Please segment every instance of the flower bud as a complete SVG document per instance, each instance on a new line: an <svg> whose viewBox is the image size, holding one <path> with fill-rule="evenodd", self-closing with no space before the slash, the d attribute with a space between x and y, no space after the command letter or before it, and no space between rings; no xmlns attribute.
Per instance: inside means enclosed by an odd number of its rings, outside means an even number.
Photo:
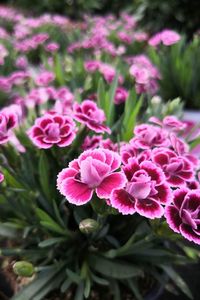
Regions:
<svg viewBox="0 0 200 300"><path fill-rule="evenodd" d="M87 218L89 219L84 219L84 220L80 222L79 227L80 231L85 234L90 234L97 231L99 228L99 223L93 219Z"/></svg>
<svg viewBox="0 0 200 300"><path fill-rule="evenodd" d="M16 262L13 266L13 270L16 275L24 277L30 277L34 274L35 270L34 266L29 262L25 261L20 261Z"/></svg>

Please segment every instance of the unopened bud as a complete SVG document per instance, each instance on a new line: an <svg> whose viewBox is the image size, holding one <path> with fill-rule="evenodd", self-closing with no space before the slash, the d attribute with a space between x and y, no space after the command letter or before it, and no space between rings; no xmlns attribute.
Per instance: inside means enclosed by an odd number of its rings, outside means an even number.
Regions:
<svg viewBox="0 0 200 300"><path fill-rule="evenodd" d="M23 261L20 261L16 262L13 266L13 270L16 275L23 277L30 277L34 274L35 270L34 266L29 262Z"/></svg>
<svg viewBox="0 0 200 300"><path fill-rule="evenodd" d="M79 227L80 231L85 234L90 234L97 231L99 228L99 223L93 219L87 218L89 219L86 219L80 222Z"/></svg>

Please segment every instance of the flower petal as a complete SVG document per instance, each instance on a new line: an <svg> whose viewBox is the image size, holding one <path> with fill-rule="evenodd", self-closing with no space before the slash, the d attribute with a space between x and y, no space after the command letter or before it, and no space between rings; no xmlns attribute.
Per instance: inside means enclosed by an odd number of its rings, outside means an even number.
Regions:
<svg viewBox="0 0 200 300"><path fill-rule="evenodd" d="M111 174L106 177L101 183L100 186L96 188L96 192L98 197L101 198L105 198L105 199L110 197L112 190L119 188L121 188L125 185L126 181L126 179L125 175L119 172L118 172Z"/></svg>
<svg viewBox="0 0 200 300"><path fill-rule="evenodd" d="M110 199L111 206L115 208L124 215L133 214L135 213L135 199L130 195L123 189L116 189L112 191Z"/></svg>

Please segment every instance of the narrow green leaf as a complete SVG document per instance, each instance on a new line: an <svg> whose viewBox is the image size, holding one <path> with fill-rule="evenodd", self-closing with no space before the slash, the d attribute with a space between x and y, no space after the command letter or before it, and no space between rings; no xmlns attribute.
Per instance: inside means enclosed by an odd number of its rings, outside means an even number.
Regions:
<svg viewBox="0 0 200 300"><path fill-rule="evenodd" d="M39 178L41 186L45 196L49 199L51 199L50 186L49 180L50 176L49 171L49 165L47 157L44 151L42 151L40 152L39 165Z"/></svg>
<svg viewBox="0 0 200 300"><path fill-rule="evenodd" d="M114 260L110 260L100 256L92 255L91 255L89 259L89 261L91 268L103 275L111 278L122 279L131 278L135 276L139 276L142 274L141 270L137 267L127 263L123 261Z"/></svg>
<svg viewBox="0 0 200 300"><path fill-rule="evenodd" d="M50 246L64 242L66 240L63 238L50 238L52 239L48 239L43 241L38 244L39 247L41 248L50 247Z"/></svg>
<svg viewBox="0 0 200 300"><path fill-rule="evenodd" d="M165 265L160 265L160 266L167 274L173 281L176 286L186 295L191 299L193 299L193 295L192 295L190 290L185 282L173 268Z"/></svg>

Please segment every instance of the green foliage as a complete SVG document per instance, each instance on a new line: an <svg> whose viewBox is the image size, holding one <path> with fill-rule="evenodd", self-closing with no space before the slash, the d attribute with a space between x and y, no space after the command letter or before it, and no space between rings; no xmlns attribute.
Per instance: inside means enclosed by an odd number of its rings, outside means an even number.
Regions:
<svg viewBox="0 0 200 300"><path fill-rule="evenodd" d="M162 46L158 51L153 49L152 47L148 49L149 55L152 60L158 67L161 73L162 77L160 81L160 92L162 97L167 100L172 99L179 97L186 102L186 107L196 109L200 108L200 79L198 73L199 73L200 65L199 49L200 45L200 39L197 35L192 41L188 43L183 39L177 44L167 48Z"/></svg>

